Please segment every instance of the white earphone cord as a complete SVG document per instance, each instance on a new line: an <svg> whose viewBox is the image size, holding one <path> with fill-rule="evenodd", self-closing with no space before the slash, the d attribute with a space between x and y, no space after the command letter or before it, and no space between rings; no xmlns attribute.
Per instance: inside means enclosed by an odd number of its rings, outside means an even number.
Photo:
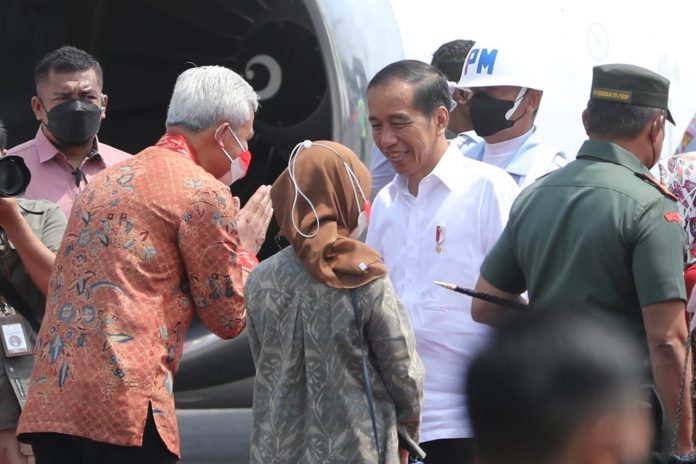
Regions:
<svg viewBox="0 0 696 464"><path fill-rule="evenodd" d="M296 145L290 155L288 163L288 173L295 189L291 214L292 223L297 233L306 238L312 238L317 235L320 225L319 217L315 207L313 204L300 188L295 177L295 167L296 159L302 148L306 147L306 142L301 142ZM298 197L298 193L307 202L315 216L316 222L316 228L313 233L305 234L297 224L295 217L295 213Z"/></svg>
<svg viewBox="0 0 696 464"><path fill-rule="evenodd" d="M295 176L295 168L296 160L300 152L304 149L316 145L327 149L335 154L342 160L353 189L356 202L359 206L358 190L364 202L367 202L367 198L364 193L356 176L348 164L338 152L329 146L306 140L297 144L293 149L290 155L288 163L288 173L295 189L291 214L292 223L297 233L306 238L312 238L317 235L320 225L319 217L315 207L311 201L300 188ZM295 217L295 213L298 197L298 195L304 199L310 207L315 217L316 227L314 231L308 234L303 232L297 224Z"/></svg>

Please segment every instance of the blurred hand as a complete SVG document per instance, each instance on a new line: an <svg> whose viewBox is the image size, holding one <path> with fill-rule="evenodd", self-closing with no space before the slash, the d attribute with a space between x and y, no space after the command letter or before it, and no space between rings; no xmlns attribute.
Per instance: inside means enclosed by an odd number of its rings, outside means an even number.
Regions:
<svg viewBox="0 0 696 464"><path fill-rule="evenodd" d="M21 215L19 207L15 199L13 198L0 198L0 225L6 225L13 221L21 219Z"/></svg>
<svg viewBox="0 0 696 464"><path fill-rule="evenodd" d="M399 463L402 464L408 464L408 460L409 454L407 450L399 448Z"/></svg>
<svg viewBox="0 0 696 464"><path fill-rule="evenodd" d="M270 195L271 186L265 185L261 185L248 201L244 208L239 211L240 201L238 197L233 197L233 205L236 210L239 210L237 221L240 246L250 251L256 255L263 244L268 226L273 213Z"/></svg>

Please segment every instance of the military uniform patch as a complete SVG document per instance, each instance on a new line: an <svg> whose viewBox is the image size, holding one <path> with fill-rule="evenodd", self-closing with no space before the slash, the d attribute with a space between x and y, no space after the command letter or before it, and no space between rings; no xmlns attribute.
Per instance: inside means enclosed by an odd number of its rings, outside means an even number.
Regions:
<svg viewBox="0 0 696 464"><path fill-rule="evenodd" d="M671 211L666 213L665 212L664 216L667 222L676 222L680 224L681 224L682 220L681 216L676 212L675 211Z"/></svg>

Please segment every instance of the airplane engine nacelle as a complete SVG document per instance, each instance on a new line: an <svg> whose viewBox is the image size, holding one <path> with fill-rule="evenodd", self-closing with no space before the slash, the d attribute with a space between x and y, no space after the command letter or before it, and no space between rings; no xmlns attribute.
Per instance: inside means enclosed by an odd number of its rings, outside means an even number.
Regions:
<svg viewBox="0 0 696 464"><path fill-rule="evenodd" d="M247 176L231 187L243 204L259 185L271 183L286 166L292 146L305 139L332 139L351 147L366 162L371 144L365 96L368 81L382 66L403 57L401 39L389 0L354 1L350 0L99 0L5 0L0 3L0 15L7 27L0 30L5 47L0 48L0 58L6 72L0 73L0 118L8 129L10 147L34 137L38 125L28 105L34 90L33 74L36 63L47 52L67 43L87 50L98 59L104 70L104 92L109 95L108 113L99 135L101 141L133 153L153 144L164 131L167 106L177 74L192 66L216 64L232 68L250 82L261 98L255 121L256 136L249 145L254 156ZM245 335L225 343L194 322L185 341L185 353L174 383L179 407L250 406L253 365ZM268 239L259 256L266 257L278 250L274 241ZM270 228L268 238L277 235L277 225Z"/></svg>

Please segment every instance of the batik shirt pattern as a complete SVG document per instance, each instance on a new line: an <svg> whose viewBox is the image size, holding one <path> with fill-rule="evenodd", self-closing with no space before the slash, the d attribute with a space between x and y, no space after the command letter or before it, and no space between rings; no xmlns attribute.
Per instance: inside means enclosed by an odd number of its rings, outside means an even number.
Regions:
<svg viewBox="0 0 696 464"><path fill-rule="evenodd" d="M140 446L149 403L159 432L169 450L179 455L178 428L174 410L173 377L182 354L184 336L195 313L218 337L233 338L245 328L243 289L247 274L256 263L256 257L239 247L235 210L229 189L197 165L195 155L182 136L166 134L157 145L97 175L75 202L61 247L57 254L50 284L45 315L35 348L36 358L28 401L20 421L19 432L59 432L119 445Z"/></svg>
<svg viewBox="0 0 696 464"><path fill-rule="evenodd" d="M660 181L677 199L678 211L683 220L688 239L688 252L687 261L689 265L696 263L696 152L691 152L671 156L660 161L659 166Z"/></svg>

